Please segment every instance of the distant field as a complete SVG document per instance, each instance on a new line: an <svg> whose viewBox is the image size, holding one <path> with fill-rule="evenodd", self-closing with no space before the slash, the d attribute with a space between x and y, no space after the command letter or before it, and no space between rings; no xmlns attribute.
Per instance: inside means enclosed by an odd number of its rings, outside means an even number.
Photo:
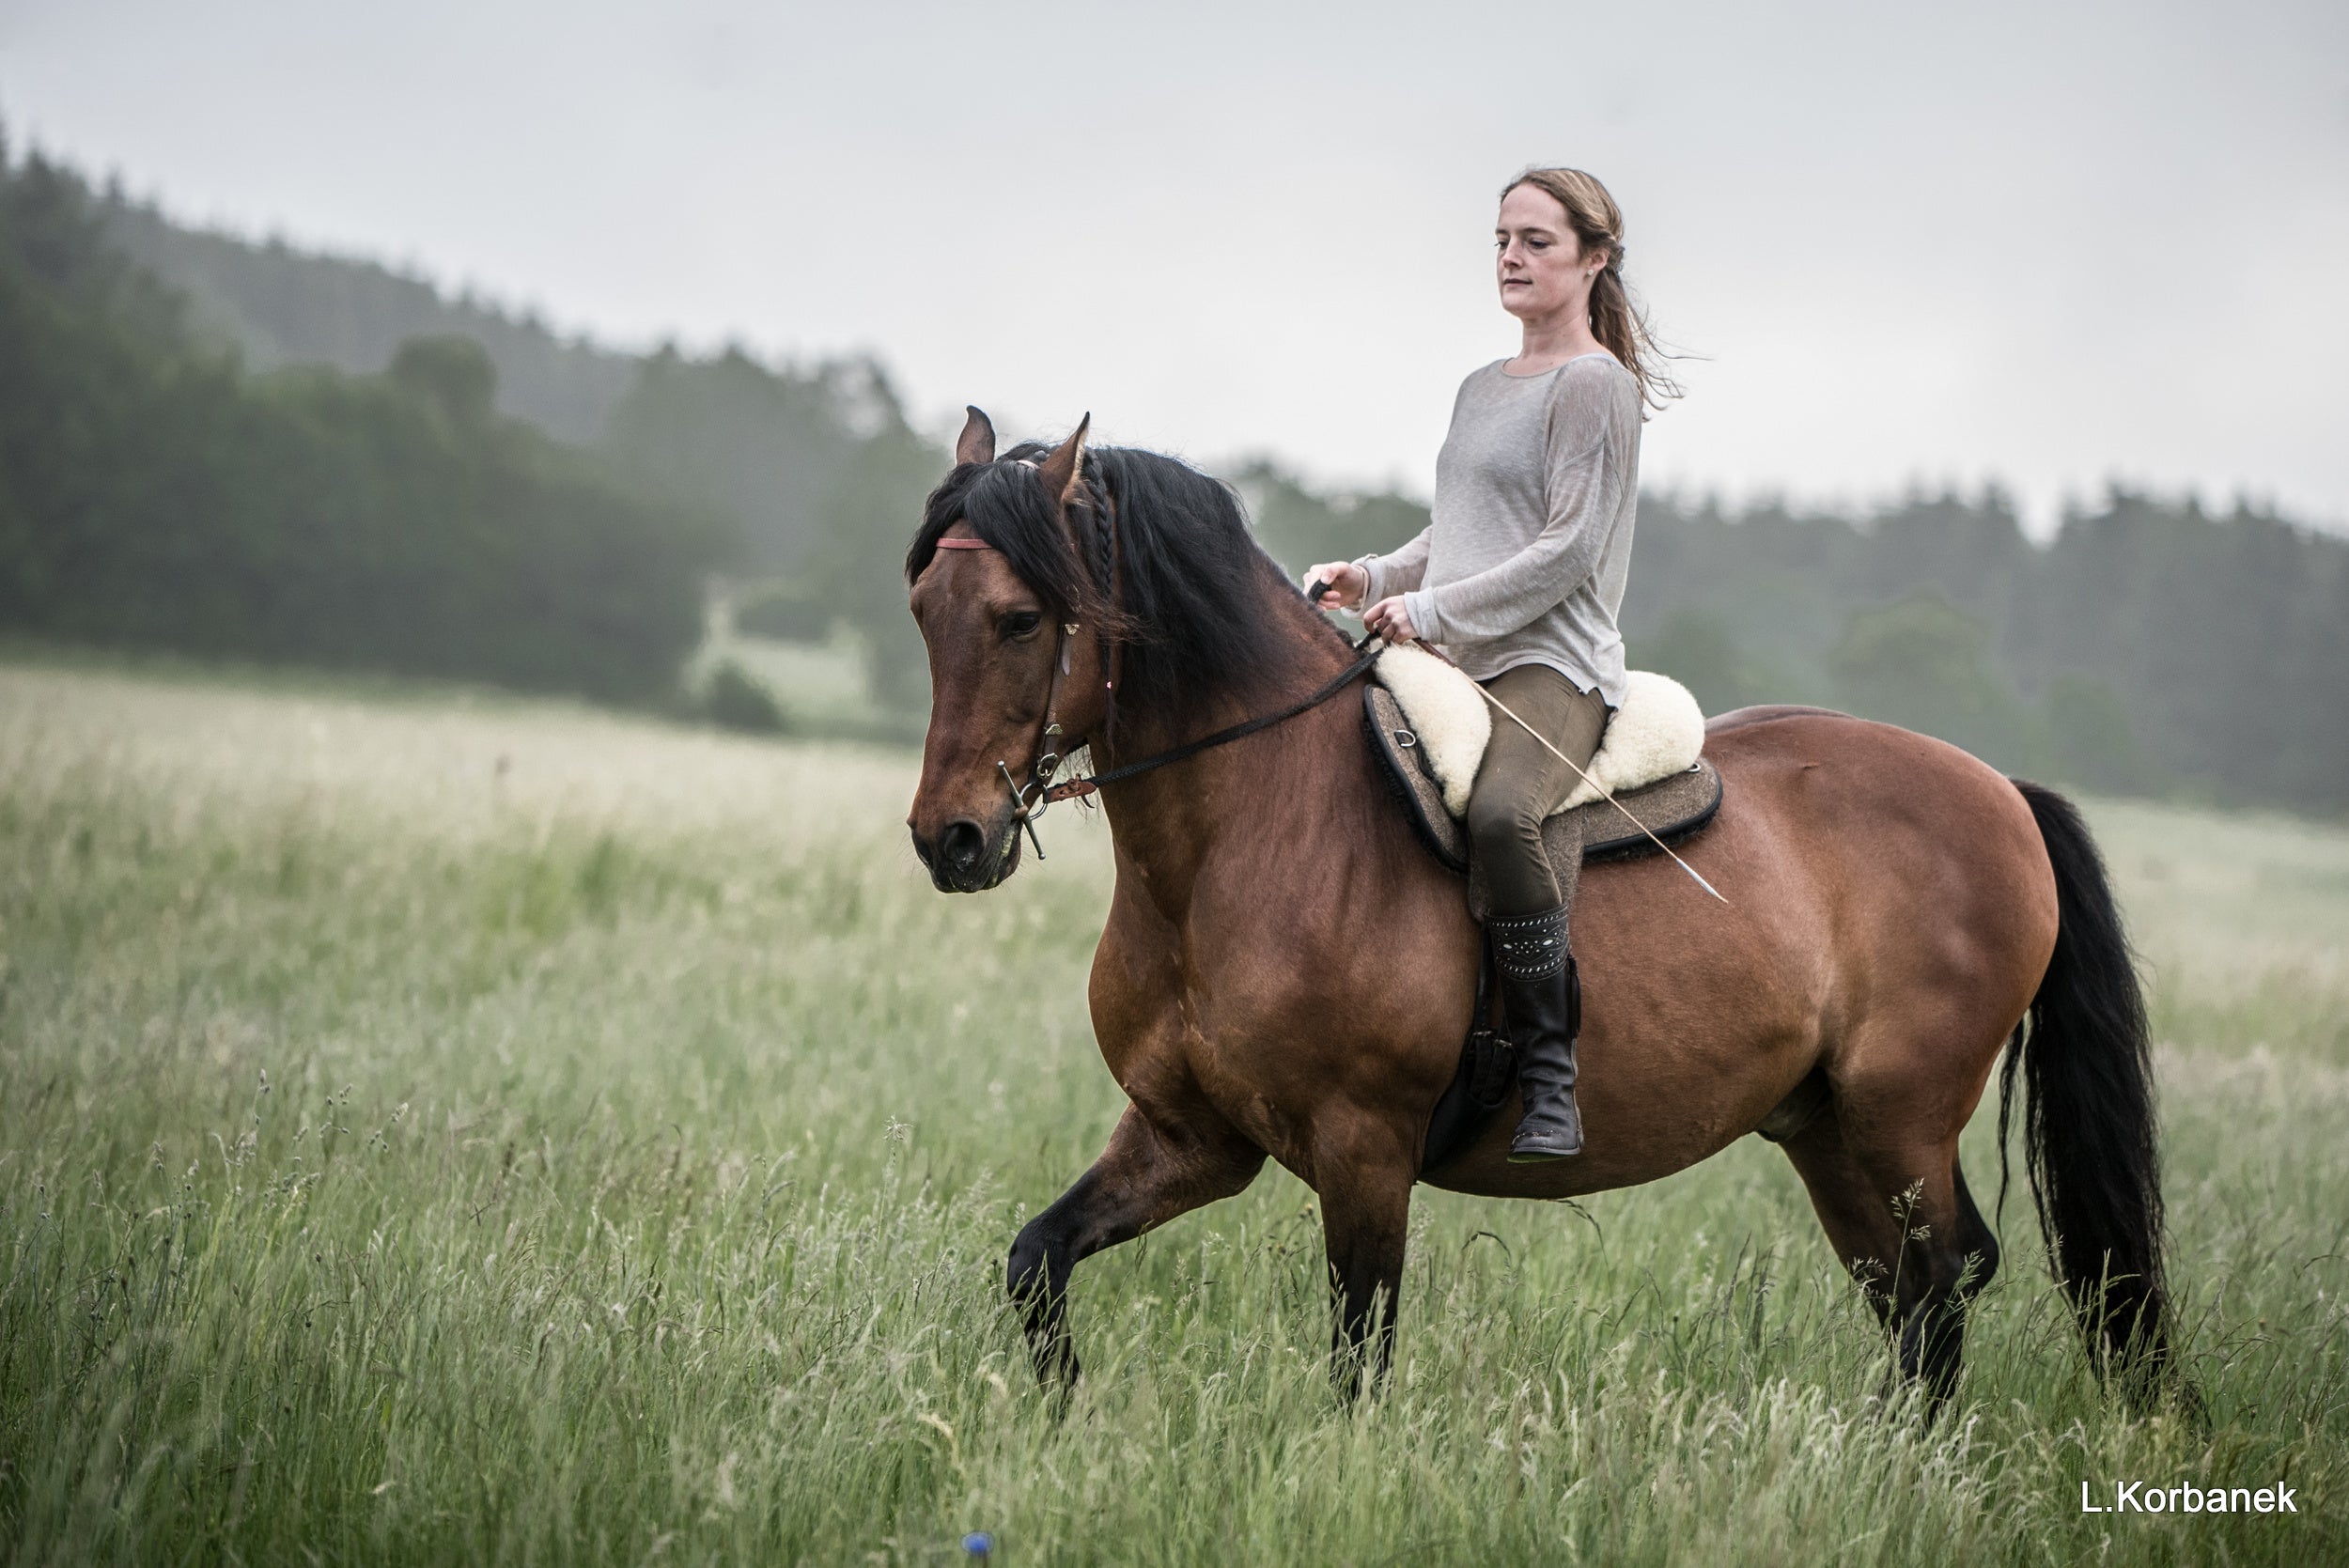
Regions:
<svg viewBox="0 0 2349 1568"><path fill-rule="evenodd" d="M731 662L757 680L774 698L786 724L795 731L819 734L856 731L897 716L877 714L869 693L861 653L852 639L839 637L827 644L794 643L743 635L728 629L707 639L695 656L689 679L699 681L719 663Z"/></svg>
<svg viewBox="0 0 2349 1568"><path fill-rule="evenodd" d="M1780 1155L1755 1139L1672 1181L1569 1208L1423 1194L1416 1208L1398 1368L1385 1397L1346 1411L1330 1397L1315 1199L1285 1173L1082 1268L1071 1306L1089 1381L1062 1421L1035 1392L1000 1289L1008 1241L1097 1151L1120 1103L1090 1040L1082 986L1109 882L1099 819L1056 813L1049 860L978 899L931 893L901 829L915 766L904 753L732 739L549 705L216 685L17 663L0 665L0 1542L11 1560L953 1563L965 1530L995 1531L1000 1563L2316 1562L2349 1559L2349 831L2091 801L2147 964L2159 1041L2177 1283L2210 1421L2123 1418L2096 1390L2042 1267L2027 1194L2006 1204L2007 1268L1980 1304L1958 1406L1930 1431L1885 1402L1882 1349ZM2081 1483L2294 1487L2297 1515L2083 1515ZM1989 1104L1967 1145L1977 1191L1996 1188Z"/></svg>

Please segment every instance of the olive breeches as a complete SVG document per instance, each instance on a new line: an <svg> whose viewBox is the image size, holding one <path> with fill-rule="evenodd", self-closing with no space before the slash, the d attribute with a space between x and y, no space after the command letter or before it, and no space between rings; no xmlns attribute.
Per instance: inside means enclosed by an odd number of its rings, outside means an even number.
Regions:
<svg viewBox="0 0 2349 1568"><path fill-rule="evenodd" d="M1543 844L1542 820L1576 781L1573 769L1510 719L1495 711L1491 737L1474 781L1466 815L1467 830L1490 891L1493 914L1524 916L1557 907L1559 889ZM1518 665L1481 684L1579 767L1587 767L1597 748L1610 710L1598 691L1582 692L1563 674L1544 664Z"/></svg>

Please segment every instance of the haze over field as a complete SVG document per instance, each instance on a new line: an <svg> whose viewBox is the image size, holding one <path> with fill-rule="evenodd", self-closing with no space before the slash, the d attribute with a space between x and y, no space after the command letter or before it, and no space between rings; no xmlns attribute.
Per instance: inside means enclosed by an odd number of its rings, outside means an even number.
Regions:
<svg viewBox="0 0 2349 1568"><path fill-rule="evenodd" d="M2349 520L2349 456L2337 432L2349 400L2349 308L2336 284L2349 230L2349 20L2337 5L2006 7L1890 15L1850 7L1444 12L1441 29L1398 6L1119 9L900 6L883 11L711 4L323 8L272 0L18 2L0 11L0 97L12 129L202 220L412 262L621 342L745 340L775 354L872 349L894 366L926 421L976 398L1019 425L1064 425L1089 407L1105 435L1212 457L1269 448L1323 479L1425 488L1458 376L1513 346L1486 283L1486 230L1497 181L1526 160L1575 162L1603 175L1628 210L1631 273L1688 363L1689 400L1649 429L1650 482L1867 498L1918 478L2007 479L2036 526L2111 476L2226 499L2240 490L2335 527Z"/></svg>

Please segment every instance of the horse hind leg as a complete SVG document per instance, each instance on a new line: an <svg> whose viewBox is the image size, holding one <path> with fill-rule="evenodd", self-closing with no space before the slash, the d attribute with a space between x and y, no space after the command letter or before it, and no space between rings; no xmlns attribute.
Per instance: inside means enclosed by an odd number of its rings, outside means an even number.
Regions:
<svg viewBox="0 0 2349 1568"><path fill-rule="evenodd" d="M1952 1394L1962 1370L1967 1305L1996 1267L1997 1247L1967 1192L1954 1156L1954 1134L1930 1141L1852 1134L1845 1109L1839 1104L1782 1145L1804 1182L1828 1236L1876 1311L1893 1343L1901 1374L1921 1383L1935 1410Z"/></svg>
<svg viewBox="0 0 2349 1568"><path fill-rule="evenodd" d="M1936 1407L1952 1396L1962 1369L1965 1335L1972 1300L1995 1275L1999 1254L1998 1243L1973 1202L1952 1147L1946 1180L1952 1202L1935 1205L1936 1215L1947 1212L1947 1230L1937 1235L1930 1233L1935 1220L1912 1221L1903 1266L1916 1270L1921 1288L1917 1301L1907 1309L1900 1327L1903 1373L1922 1381ZM1906 1194L1922 1195L1926 1189L1922 1178L1905 1190L1904 1207L1921 1206Z"/></svg>
<svg viewBox="0 0 2349 1568"><path fill-rule="evenodd" d="M1964 1264L1959 1288L1968 1300L1983 1290L1995 1276L2000 1262L2000 1248L1994 1232L1979 1211L1968 1187L1961 1165L1952 1160L1952 1177L1960 1212L1957 1239Z"/></svg>
<svg viewBox="0 0 2349 1568"><path fill-rule="evenodd" d="M1243 1191L1262 1167L1265 1155L1227 1127L1156 1124L1129 1103L1102 1154L1076 1183L1021 1230L1009 1254L1006 1274L1009 1296L1023 1314L1023 1327L1040 1381L1066 1389L1076 1383L1081 1368L1066 1321L1066 1287L1076 1264L1204 1204Z"/></svg>

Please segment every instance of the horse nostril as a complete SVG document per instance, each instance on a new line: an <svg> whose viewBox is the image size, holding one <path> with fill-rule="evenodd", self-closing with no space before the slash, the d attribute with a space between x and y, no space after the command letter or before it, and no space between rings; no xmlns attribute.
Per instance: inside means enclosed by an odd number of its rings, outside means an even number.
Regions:
<svg viewBox="0 0 2349 1568"><path fill-rule="evenodd" d="M917 857L926 867L930 867L933 863L933 857L929 845L918 830L910 830Z"/></svg>
<svg viewBox="0 0 2349 1568"><path fill-rule="evenodd" d="M940 854L950 867L963 871L977 863L985 849L985 833L976 822L966 818L951 822L940 836Z"/></svg>

